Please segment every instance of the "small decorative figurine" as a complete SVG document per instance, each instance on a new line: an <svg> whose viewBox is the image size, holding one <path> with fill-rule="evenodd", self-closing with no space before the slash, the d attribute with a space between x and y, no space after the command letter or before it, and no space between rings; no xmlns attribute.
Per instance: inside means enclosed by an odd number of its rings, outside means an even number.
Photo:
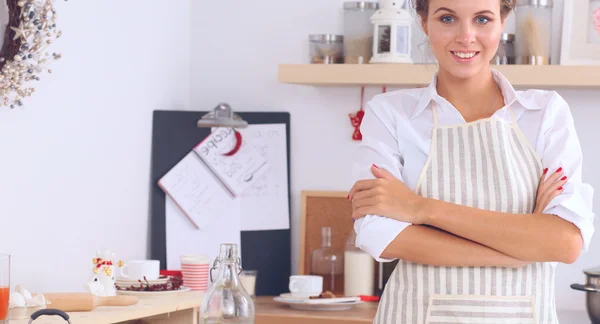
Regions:
<svg viewBox="0 0 600 324"><path fill-rule="evenodd" d="M97 251L97 257L92 259L92 271L93 273L90 279L85 285L88 292L98 296L116 296L115 277L115 269L122 271L123 261L118 261L116 265L114 264L115 252L104 249Z"/></svg>

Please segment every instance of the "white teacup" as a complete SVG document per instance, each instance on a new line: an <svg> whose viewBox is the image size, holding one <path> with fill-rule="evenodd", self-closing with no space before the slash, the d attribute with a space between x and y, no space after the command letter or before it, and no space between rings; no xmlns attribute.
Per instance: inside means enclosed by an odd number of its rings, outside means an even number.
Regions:
<svg viewBox="0 0 600 324"><path fill-rule="evenodd" d="M307 275L290 275L289 289L292 296L297 297L304 297L317 296L322 293L323 285L323 276Z"/></svg>
<svg viewBox="0 0 600 324"><path fill-rule="evenodd" d="M131 261L127 261L121 270L122 278L132 280L142 280L145 276L147 280L155 280L159 278L160 274L160 262L157 260L133 260Z"/></svg>

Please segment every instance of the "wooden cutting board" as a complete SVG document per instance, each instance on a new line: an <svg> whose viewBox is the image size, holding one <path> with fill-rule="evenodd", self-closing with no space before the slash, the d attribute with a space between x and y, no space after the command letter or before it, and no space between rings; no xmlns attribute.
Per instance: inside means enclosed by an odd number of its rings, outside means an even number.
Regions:
<svg viewBox="0 0 600 324"><path fill-rule="evenodd" d="M137 304L138 298L134 296L128 296L124 295L103 297L94 295L89 293L44 293L44 298L51 304L47 304L47 308L52 308L61 310L67 312L74 312L91 311L100 306L128 306Z"/></svg>

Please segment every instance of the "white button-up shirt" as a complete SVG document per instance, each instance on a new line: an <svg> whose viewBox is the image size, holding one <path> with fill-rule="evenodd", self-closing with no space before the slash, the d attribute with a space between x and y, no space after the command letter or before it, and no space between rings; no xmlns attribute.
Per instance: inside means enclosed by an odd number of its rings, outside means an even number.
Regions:
<svg viewBox="0 0 600 324"><path fill-rule="evenodd" d="M415 190L418 178L426 162L430 148L433 126L431 101L437 102L438 126L467 123L452 104L437 94L436 85L437 73L428 88L405 89L377 95L366 105L364 117L360 128L363 138L358 148L353 167L354 180L373 179L371 168L373 164L390 172L410 188ZM548 168L549 175L562 166L568 179L561 194L550 202L543 213L554 214L574 224L580 229L583 240L583 250L587 251L594 230L593 221L595 216L592 210L593 188L582 180L582 152L569 106L557 92L539 90L515 91L507 79L499 72L492 69L493 75L503 94L505 106L493 114L493 118L501 118L511 121L510 109L512 109L519 127L540 158L544 168ZM356 245L379 261L386 262L394 260L379 257L381 254L400 232L411 224L376 215L369 215L355 221L354 228L357 234Z"/></svg>

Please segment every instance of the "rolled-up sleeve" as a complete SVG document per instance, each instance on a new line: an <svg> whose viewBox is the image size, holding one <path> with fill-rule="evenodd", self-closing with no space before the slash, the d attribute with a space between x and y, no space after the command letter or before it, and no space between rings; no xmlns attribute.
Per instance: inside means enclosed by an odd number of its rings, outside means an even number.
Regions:
<svg viewBox="0 0 600 324"><path fill-rule="evenodd" d="M397 126L395 113L372 100L367 105L361 126L362 140L357 149L353 164L353 177L355 181L374 178L370 168L373 164L388 171L402 181L402 175L403 161L395 131ZM369 254L379 262L389 262L396 259L381 258L381 254L400 232L411 224L376 215L368 215L355 221L354 228L357 235L356 246Z"/></svg>
<svg viewBox="0 0 600 324"><path fill-rule="evenodd" d="M542 158L542 164L549 169L549 174L561 167L568 178L567 182L563 187L563 192L552 200L546 208L543 213L553 214L572 223L579 228L583 241L583 251L587 251L592 237L595 231L593 223L595 215L592 209L592 203L594 191L592 187L582 179L583 154L569 106L560 95L554 93L545 115L542 127L542 134L544 142L544 150Z"/></svg>

